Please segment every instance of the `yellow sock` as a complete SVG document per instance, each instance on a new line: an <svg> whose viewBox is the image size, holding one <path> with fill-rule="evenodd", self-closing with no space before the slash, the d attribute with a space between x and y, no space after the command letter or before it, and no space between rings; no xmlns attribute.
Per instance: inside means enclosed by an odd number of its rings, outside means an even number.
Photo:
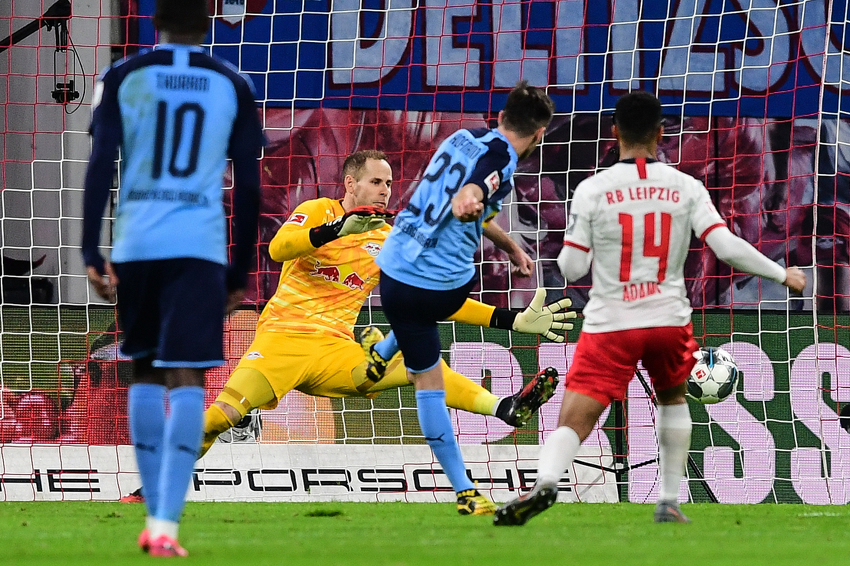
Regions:
<svg viewBox="0 0 850 566"><path fill-rule="evenodd" d="M363 391L358 383L365 383L368 387L365 391L367 397L385 390L402 387L410 385L408 378L406 369L402 361L401 353L398 353L389 361L385 375L381 380L374 384L366 379L364 371L365 362L353 370L352 375L355 385L362 393Z"/></svg>
<svg viewBox="0 0 850 566"><path fill-rule="evenodd" d="M221 433L229 429L235 425L218 405L213 404L204 412L204 436L201 451L199 457L203 457L208 451Z"/></svg>
<svg viewBox="0 0 850 566"><path fill-rule="evenodd" d="M447 406L453 408L484 415L493 415L499 398L464 376L450 369L443 361L443 378L445 386Z"/></svg>

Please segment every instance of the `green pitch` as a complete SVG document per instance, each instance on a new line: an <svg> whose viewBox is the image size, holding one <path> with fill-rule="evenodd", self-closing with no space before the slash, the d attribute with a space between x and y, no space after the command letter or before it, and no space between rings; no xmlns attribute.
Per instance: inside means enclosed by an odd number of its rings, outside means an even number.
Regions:
<svg viewBox="0 0 850 566"><path fill-rule="evenodd" d="M602 565L611 566L646 565L824 565L845 563L850 553L850 508L843 506L765 505L744 506L697 504L682 506L694 522L688 525L651 523L653 506L630 504L558 504L523 527L492 527L491 517L462 517L455 513L453 504L355 503L188 503L181 531L181 541L191 553L188 562L209 565L341 566L356 565L432 566L478 564L489 566ZM144 507L140 504L61 502L0 502L0 556L4 565L117 566L157 562L139 551L134 541L143 524Z"/></svg>

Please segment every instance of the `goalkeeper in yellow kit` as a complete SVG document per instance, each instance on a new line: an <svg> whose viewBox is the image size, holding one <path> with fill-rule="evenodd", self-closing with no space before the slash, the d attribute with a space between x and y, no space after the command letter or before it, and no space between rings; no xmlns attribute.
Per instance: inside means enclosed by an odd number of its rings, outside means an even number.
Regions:
<svg viewBox="0 0 850 566"><path fill-rule="evenodd" d="M370 347L383 337L377 329L366 328L361 345L354 339L353 327L366 298L378 282L379 270L374 260L390 230L384 219L392 216L385 211L391 191L392 171L384 153L367 149L352 154L344 161L342 172L345 195L342 200L322 198L304 202L295 209L270 243L269 252L272 259L283 263L278 288L259 318L255 338L218 396L205 413L202 457L221 433L238 424L251 409L273 409L288 391L295 389L309 395L329 397L373 396L384 390L410 385L400 354L385 363L374 359ZM553 395L558 372L549 367L515 395L501 399L443 364L448 407L498 417L513 426L522 426L537 409ZM451 318L458 321L543 335L560 342L565 338L554 331L570 330L575 313L562 310L569 306L569 298L543 307L544 292L539 290L530 308L518 314L470 300ZM494 224L484 233L506 253L520 270L530 275L531 259L499 228Z"/></svg>

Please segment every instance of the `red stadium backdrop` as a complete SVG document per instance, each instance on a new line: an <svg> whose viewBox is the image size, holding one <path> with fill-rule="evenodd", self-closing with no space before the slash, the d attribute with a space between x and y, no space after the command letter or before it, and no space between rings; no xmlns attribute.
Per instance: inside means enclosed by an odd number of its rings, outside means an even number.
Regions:
<svg viewBox="0 0 850 566"><path fill-rule="evenodd" d="M695 426L689 486L681 494L695 500L843 503L850 501L850 437L839 414L850 399L850 318L850 116L842 71L847 62L846 1L715 3L662 2L554 0L478 2L220 0L210 2L215 18L207 43L254 81L269 143L262 159L263 198L257 262L243 310L228 321L227 366L208 373L209 404L252 339L257 314L276 288L280 266L269 259L266 246L293 209L308 198L341 197L340 170L344 157L360 148L386 151L396 179L390 207L404 208L435 148L457 128L492 126L510 88L521 76L549 89L558 110L541 146L517 171L515 193L498 220L537 262L532 278L513 277L506 256L485 242L476 258L481 272L475 296L500 307L524 307L538 285L547 288L550 300L568 294L579 309L586 303L589 279L566 288L556 265L571 196L580 181L617 161L609 114L619 94L638 87L658 93L665 107L665 134L658 157L704 182L731 229L777 262L805 267L812 283L800 297L789 297L782 286L734 273L694 238L685 274L698 338L704 345L725 346L745 374L737 394L717 406L691 405ZM0 499L63 498L109 499L136 486L126 419L130 364L121 357L113 307L92 302L77 249L93 76L111 61L153 44L152 0L121 0L118 14L100 5L65 7L65 0L13 1L0 12L0 82L5 90L0 166L3 184L2 358L0 368ZM260 442L218 446L199 466L193 485L195 499L399 498L434 501L444 489L417 426L412 392L390 392L375 399L314 399L293 391L275 411L264 411ZM515 432L482 416L454 413L456 429L473 475L501 501L532 483L537 445L555 428L560 392L525 429ZM447 362L500 395L512 392L547 364L566 372L574 347L449 324L442 327ZM634 382L623 413L607 412L588 444L585 461L608 465L640 464L654 458L653 408L639 381ZM578 500L653 499L658 469L651 463L625 475L571 469L568 496ZM384 324L378 296L371 298L359 322ZM45 478L68 473L66 483Z"/></svg>

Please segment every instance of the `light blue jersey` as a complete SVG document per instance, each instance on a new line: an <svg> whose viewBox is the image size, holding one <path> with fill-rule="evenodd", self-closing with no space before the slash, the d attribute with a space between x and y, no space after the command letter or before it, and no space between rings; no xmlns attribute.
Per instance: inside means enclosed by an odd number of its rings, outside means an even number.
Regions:
<svg viewBox="0 0 850 566"><path fill-rule="evenodd" d="M501 209L501 202L513 189L512 176L517 166L518 156L508 140L497 130L479 129L467 130L463 129L456 132L441 144L426 169L407 207L397 217L392 231L376 260L383 272L407 285L432 290L449 290L459 288L471 280L475 273L473 257L479 245L483 231L483 222ZM477 221L462 223L451 212L451 199L463 186L475 183L484 191L484 212Z"/></svg>
<svg viewBox="0 0 850 566"><path fill-rule="evenodd" d="M257 115L252 86L229 65L211 57L200 47L164 43L151 51L118 62L104 72L98 85L92 121L92 131L109 128L120 132L122 157L119 199L114 230L112 262L178 258L195 258L227 265L225 213L222 200L222 180L227 158L243 153L257 156L264 139Z"/></svg>

